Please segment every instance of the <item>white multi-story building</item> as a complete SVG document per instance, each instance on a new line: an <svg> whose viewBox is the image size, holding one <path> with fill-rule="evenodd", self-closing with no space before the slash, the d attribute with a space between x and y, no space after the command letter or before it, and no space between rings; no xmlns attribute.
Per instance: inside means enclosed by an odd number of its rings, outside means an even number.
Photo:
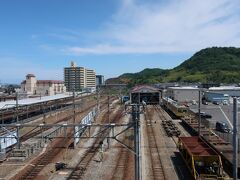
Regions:
<svg viewBox="0 0 240 180"><path fill-rule="evenodd" d="M64 75L65 85L68 92L71 91L75 90L76 91L81 91L85 89L96 89L96 74L94 70L87 69L83 67L77 67L75 63L73 62L71 62L71 67L65 67L64 70Z"/></svg>
<svg viewBox="0 0 240 180"><path fill-rule="evenodd" d="M21 92L24 92L28 94L29 95L38 95L45 96L58 94L65 93L66 91L66 87L64 86L64 82L59 80L37 80L34 74L29 74L26 76L26 80L24 80L21 84Z"/></svg>

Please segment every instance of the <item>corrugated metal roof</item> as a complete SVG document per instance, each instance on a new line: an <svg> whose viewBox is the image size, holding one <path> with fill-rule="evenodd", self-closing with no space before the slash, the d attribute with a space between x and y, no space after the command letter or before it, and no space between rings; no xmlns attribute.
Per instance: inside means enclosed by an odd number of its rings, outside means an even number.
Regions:
<svg viewBox="0 0 240 180"><path fill-rule="evenodd" d="M221 86L219 87L212 87L208 89L210 90L240 90L240 87L230 86Z"/></svg>
<svg viewBox="0 0 240 180"><path fill-rule="evenodd" d="M138 85L140 86L135 86L131 91L131 93L138 93L141 92L139 93L144 92L159 92L159 89L155 88L151 86L145 85Z"/></svg>
<svg viewBox="0 0 240 180"><path fill-rule="evenodd" d="M182 87L168 87L168 89L181 90L198 90L200 89L196 87L184 86Z"/></svg>

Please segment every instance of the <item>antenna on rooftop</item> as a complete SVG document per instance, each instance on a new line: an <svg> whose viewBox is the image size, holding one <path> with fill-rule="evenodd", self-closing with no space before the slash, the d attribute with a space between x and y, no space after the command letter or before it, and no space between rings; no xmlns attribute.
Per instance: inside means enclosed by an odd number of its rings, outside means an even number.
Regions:
<svg viewBox="0 0 240 180"><path fill-rule="evenodd" d="M76 67L77 66L75 62L73 61L71 61L71 67Z"/></svg>

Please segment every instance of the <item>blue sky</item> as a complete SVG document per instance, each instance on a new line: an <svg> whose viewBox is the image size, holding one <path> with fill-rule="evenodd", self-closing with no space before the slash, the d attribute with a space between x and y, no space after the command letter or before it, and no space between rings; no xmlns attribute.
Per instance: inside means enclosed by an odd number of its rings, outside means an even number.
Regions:
<svg viewBox="0 0 240 180"><path fill-rule="evenodd" d="M234 46L239 47L240 43L240 0L194 0L67 0L2 0L0 4L0 79L1 83L20 83L25 77L26 73L34 73L38 79L63 79L63 68L69 65L72 60L76 62L79 66L83 66L95 70L97 74L103 74L106 78L114 77L126 72L137 72L147 68L173 68L190 57L196 52L203 48L214 46Z"/></svg>

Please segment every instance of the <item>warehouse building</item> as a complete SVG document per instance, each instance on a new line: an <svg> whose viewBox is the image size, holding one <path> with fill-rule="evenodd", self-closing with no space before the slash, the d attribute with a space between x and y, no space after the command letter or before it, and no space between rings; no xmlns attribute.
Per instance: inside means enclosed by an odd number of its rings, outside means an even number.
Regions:
<svg viewBox="0 0 240 180"><path fill-rule="evenodd" d="M75 90L76 91L81 91L87 89L89 90L96 89L96 75L94 70L87 69L83 67L77 67L76 63L72 62L71 63L71 67L65 67L64 70L64 79L66 88L68 92Z"/></svg>
<svg viewBox="0 0 240 180"><path fill-rule="evenodd" d="M204 97L205 97L207 101L212 102L219 102L217 103L229 102L230 98L228 94L217 93L217 92L206 91L205 93L204 91Z"/></svg>
<svg viewBox="0 0 240 180"><path fill-rule="evenodd" d="M232 97L237 96L235 97L240 97L240 87L230 86L221 86L219 87L213 87L209 88L209 92L213 92L223 94L227 94Z"/></svg>
<svg viewBox="0 0 240 180"><path fill-rule="evenodd" d="M64 82L59 80L37 80L34 74L30 74L26 75L26 80L22 81L21 86L21 92L26 93L29 95L35 95L46 96L65 93L66 91L66 87L64 86Z"/></svg>
<svg viewBox="0 0 240 180"><path fill-rule="evenodd" d="M195 87L168 87L166 93L166 97L170 98L178 102L193 102L193 101L197 102L199 98L199 88Z"/></svg>

